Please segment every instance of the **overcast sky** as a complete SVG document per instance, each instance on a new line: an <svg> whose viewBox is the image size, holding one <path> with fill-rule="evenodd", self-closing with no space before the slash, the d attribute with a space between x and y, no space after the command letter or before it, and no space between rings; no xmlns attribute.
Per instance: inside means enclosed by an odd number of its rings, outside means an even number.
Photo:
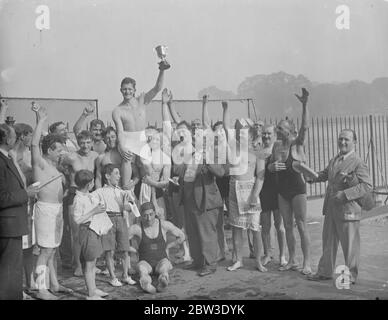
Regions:
<svg viewBox="0 0 388 320"><path fill-rule="evenodd" d="M324 82L340 82L355 79L369 82L377 77L388 76L388 0L330 0L322 1L300 0L72 0L9 0L0 0L0 92L6 96L36 97L98 98L102 108L111 108L121 101L119 86L122 77L131 76L137 80L138 92L150 90L156 80L158 59L153 49L158 44L168 45L168 59L172 66L166 73L165 86L173 90L175 99L196 99L198 91L208 86L215 85L219 88L236 92L238 84L248 76L283 71L296 75L303 74L313 81ZM35 27L35 7L44 3L50 7L50 30L38 31ZM350 9L350 30L338 30L335 25L337 5L346 4Z"/></svg>

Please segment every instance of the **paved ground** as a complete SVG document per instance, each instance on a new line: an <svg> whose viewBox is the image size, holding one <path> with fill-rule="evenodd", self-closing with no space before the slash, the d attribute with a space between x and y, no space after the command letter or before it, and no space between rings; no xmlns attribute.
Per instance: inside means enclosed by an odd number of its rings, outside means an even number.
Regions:
<svg viewBox="0 0 388 320"><path fill-rule="evenodd" d="M132 286L127 285L120 288L113 288L108 283L108 276L97 276L97 286L110 294L108 298L113 300L122 299L148 299L152 300L169 299L204 299L208 300L227 299L356 299L388 299L388 207L382 207L367 215L361 224L361 263L358 283L349 289L338 290L332 280L320 283L307 281L304 276L297 271L290 271L282 272L278 271L276 239L273 239L275 260L269 264L267 273L260 273L254 269L254 261L248 258L248 250L245 248L244 268L230 273L226 268L231 262L231 252L227 256L226 261L221 262L215 274L202 278L197 276L194 271L183 270L181 265L177 265L171 274L171 284L165 292L152 295L144 293L138 285ZM323 221L321 213L322 199L308 201L308 229L311 239L312 264L315 272L321 252L321 236ZM75 290L74 294L60 296L62 300L85 299L86 291L83 278L72 277L69 273L58 272L63 284ZM302 260L299 240L298 239L297 257L300 264ZM342 252L339 248L337 265L343 264ZM227 241L231 249L231 231L226 230Z"/></svg>

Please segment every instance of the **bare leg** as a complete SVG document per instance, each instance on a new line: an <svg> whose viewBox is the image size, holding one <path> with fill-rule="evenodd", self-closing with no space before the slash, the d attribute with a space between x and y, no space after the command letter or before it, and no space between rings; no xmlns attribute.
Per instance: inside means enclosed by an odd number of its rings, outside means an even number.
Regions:
<svg viewBox="0 0 388 320"><path fill-rule="evenodd" d="M86 261L85 264L84 274L87 290L88 288L88 293L89 297L91 297L95 296L96 285L95 282L95 274L94 270L95 266L95 262L96 260L92 261Z"/></svg>
<svg viewBox="0 0 388 320"><path fill-rule="evenodd" d="M232 229L233 250L233 253L236 258L236 260L233 265L230 266L226 269L229 271L233 271L238 269L242 267L243 266L242 261L243 238L243 230L244 229L233 226Z"/></svg>
<svg viewBox="0 0 388 320"><path fill-rule="evenodd" d="M132 285L134 285L136 282L129 276L130 262L130 256L129 256L127 251L123 251L125 252L122 252L122 265L123 269L122 278L122 282Z"/></svg>
<svg viewBox="0 0 388 320"><path fill-rule="evenodd" d="M120 169L122 184L123 189L128 189L128 184L132 177L132 161L130 161L123 159L121 165L121 171Z"/></svg>
<svg viewBox="0 0 388 320"><path fill-rule="evenodd" d="M166 258L161 260L158 264L155 269L156 273L159 274L158 280L157 291L162 292L166 289L169 283L169 271L172 270L172 266L170 261Z"/></svg>
<svg viewBox="0 0 388 320"><path fill-rule="evenodd" d="M295 242L296 242L294 234L293 212L292 211L291 203L285 199L280 195L278 195L279 201L279 210L284 222L287 245L289 253L289 260L286 266L278 268L281 271L292 270L296 270L297 266L295 260Z"/></svg>
<svg viewBox="0 0 388 320"><path fill-rule="evenodd" d="M266 272L268 270L262 265L261 260L261 249L262 245L260 231L252 231L253 237L253 242L254 250L256 258L257 269L262 272Z"/></svg>
<svg viewBox="0 0 388 320"><path fill-rule="evenodd" d="M152 269L151 267L148 263L144 261L140 261L137 266L140 278L140 285L142 289L146 292L153 294L156 293L156 289L152 284L152 279L150 275L151 271L152 273Z"/></svg>
<svg viewBox="0 0 388 320"><path fill-rule="evenodd" d="M301 272L306 275L307 274L311 274L310 255L309 248L310 244L309 237L307 230L306 219L306 210L307 212L306 204L307 200L305 194L295 196L292 200L292 205L298 230L301 240L301 246L304 258L303 263L303 267Z"/></svg>
<svg viewBox="0 0 388 320"><path fill-rule="evenodd" d="M78 235L79 233L79 229L78 225L74 223L72 216L70 217L71 235L72 242L73 262L75 268L74 275L74 276L81 277L83 276L82 267L80 259L81 251L81 247L79 243L79 239ZM69 212L72 212L70 208L69 207Z"/></svg>
<svg viewBox="0 0 388 320"><path fill-rule="evenodd" d="M260 216L262 229L261 235L262 239L264 254L262 261L262 263L264 266L270 262L272 258L271 255L270 240L271 220L271 211L267 211L265 212L261 212Z"/></svg>
<svg viewBox="0 0 388 320"><path fill-rule="evenodd" d="M55 253L56 249L54 249L52 254L48 261L48 266L50 273L50 288L52 292L65 293L70 293L74 291L69 288L67 288L59 284L57 277L56 264L55 259L56 261L56 257Z"/></svg>
<svg viewBox="0 0 388 320"><path fill-rule="evenodd" d="M55 300L59 299L54 295L48 291L49 285L48 276L50 271L48 267L48 261L53 253L54 249L46 248L40 248L40 253L37 260L37 264L35 270L35 281L37 286L38 292L36 297L43 300Z"/></svg>
<svg viewBox="0 0 388 320"><path fill-rule="evenodd" d="M114 251L106 251L105 254L106 261L106 265L108 269L110 275L112 279L115 279L116 277L114 269L114 258L113 260Z"/></svg>
<svg viewBox="0 0 388 320"><path fill-rule="evenodd" d="M183 258L183 262L190 261L192 260L190 253L189 247L188 245L187 236L185 231L183 227L182 230L185 234L185 240L182 244L184 253Z"/></svg>
<svg viewBox="0 0 388 320"><path fill-rule="evenodd" d="M285 257L285 241L286 243L285 236L285 231L282 221L283 223L279 210L275 210L273 211L274 219L274 223L277 234L277 238L279 247L279 258L280 266L284 266L288 263Z"/></svg>

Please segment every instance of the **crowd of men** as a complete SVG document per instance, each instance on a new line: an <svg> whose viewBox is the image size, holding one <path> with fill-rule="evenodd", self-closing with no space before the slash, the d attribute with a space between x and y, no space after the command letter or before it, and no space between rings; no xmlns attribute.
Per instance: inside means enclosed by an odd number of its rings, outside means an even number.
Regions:
<svg viewBox="0 0 388 320"><path fill-rule="evenodd" d="M314 175L306 175L299 165L305 162L304 147L308 124L308 92L303 87L301 96L295 95L302 105L302 121L298 131L291 120L282 120L276 126L241 118L232 126L227 102L223 101L219 109L224 120L212 124L207 111L208 97L204 95L202 103L202 120L197 119L190 124L176 112L171 91L163 89L161 107L162 129L146 125L146 106L162 90L165 67L160 63L156 85L149 91L136 96L136 81L130 78L123 78L120 89L124 100L111 112L115 127L105 125L101 120L92 119L87 130L82 129L95 110L87 105L74 127L75 141L69 138L65 124L48 118L46 107L34 104L31 111L37 115L35 126L4 119L8 102L1 99L0 114L0 299L21 299L28 294L43 300L58 300L57 293L71 293L72 289L61 285L57 278L57 263L72 270L73 274L85 278L88 299L101 300L109 294L96 287L95 274L110 276L109 284L115 287L138 284L132 277L131 257L134 257L140 287L148 293L163 292L169 284L169 273L173 267L171 253L174 249L180 257L174 264L184 263L184 268L197 270L199 276L208 276L216 271L218 261L223 260L228 249L224 232L226 224L232 227L232 261L226 270L233 271L243 268L243 231L247 230L250 254L259 272L267 272L266 266L272 258L270 233L273 215L279 249L279 271L299 270L308 280L321 281L332 279L338 245L340 241L352 284L357 280L360 250L359 223L363 198L370 192L371 184L366 164L355 154L356 134L350 129L343 130L338 137L339 152L325 170ZM316 274L311 273L310 244L306 221L306 181L310 183L329 181L324 204L323 251ZM304 263L300 269L295 259L295 223L300 236ZM43 132L48 120L51 124L48 133ZM122 269L119 277L116 268ZM102 260L105 268L100 269Z"/></svg>

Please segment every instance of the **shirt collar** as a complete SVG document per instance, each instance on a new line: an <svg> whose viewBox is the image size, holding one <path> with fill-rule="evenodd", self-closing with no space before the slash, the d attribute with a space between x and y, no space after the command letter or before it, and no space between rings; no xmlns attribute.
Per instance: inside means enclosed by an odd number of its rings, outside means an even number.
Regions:
<svg viewBox="0 0 388 320"><path fill-rule="evenodd" d="M341 157L342 155L343 159L344 160L345 160L356 151L353 150L347 153L348 154L343 155L340 153L338 154L337 159Z"/></svg>
<svg viewBox="0 0 388 320"><path fill-rule="evenodd" d="M87 196L91 193L85 193L78 190L76 190L76 195L83 196Z"/></svg>
<svg viewBox="0 0 388 320"><path fill-rule="evenodd" d="M117 189L121 190L122 189L118 186L110 186L112 185L105 184L103 188L106 188Z"/></svg>

